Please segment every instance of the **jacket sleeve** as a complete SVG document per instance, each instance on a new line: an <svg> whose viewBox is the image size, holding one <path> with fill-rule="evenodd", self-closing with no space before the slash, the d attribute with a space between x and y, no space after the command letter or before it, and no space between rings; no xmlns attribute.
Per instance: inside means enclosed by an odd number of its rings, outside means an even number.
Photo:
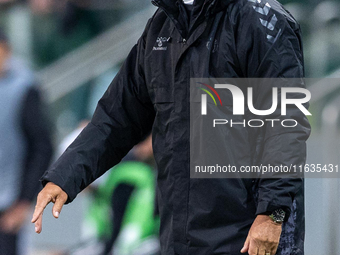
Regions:
<svg viewBox="0 0 340 255"><path fill-rule="evenodd" d="M153 124L155 113L148 94L143 73L143 58L145 43L146 28L143 35L132 49L123 65L103 96L98 103L97 107L91 121L76 139L42 177L42 183L53 182L62 188L68 195L68 202L72 201L78 193L106 171L118 163L127 153L131 148L149 134Z"/></svg>
<svg viewBox="0 0 340 255"><path fill-rule="evenodd" d="M269 78L279 78L282 86L305 87L303 80L304 73L303 64L303 56L299 25L282 7L273 1L271 3L278 6L264 5L250 2L240 11L237 41L237 53L244 77ZM305 115L296 107L288 107L286 116L281 115L280 93L279 92L278 106L275 112L269 116L264 116L268 119L293 119L297 121L297 126L293 128L286 128L279 124L271 128L272 122L267 122L258 135L261 144L257 153L257 164L279 166L295 166L304 165L306 158L306 141L310 133L310 125ZM274 172L270 178L258 178L258 197L257 214L267 214L278 208L285 209L288 218L293 201L296 195L302 191L304 184L302 176L288 173L282 178L276 177ZM254 105L256 109L269 109L272 103L272 87L279 83L260 82L254 86ZM299 97L298 93L289 95L293 97ZM291 80L285 78L296 78Z"/></svg>
<svg viewBox="0 0 340 255"><path fill-rule="evenodd" d="M39 182L40 177L48 167L53 153L53 149L49 124L44 111L44 107L39 90L32 86L28 91L21 111L21 123L22 129L26 142L27 146L24 165L23 177L21 183L19 200L32 201L38 192L40 187Z"/></svg>

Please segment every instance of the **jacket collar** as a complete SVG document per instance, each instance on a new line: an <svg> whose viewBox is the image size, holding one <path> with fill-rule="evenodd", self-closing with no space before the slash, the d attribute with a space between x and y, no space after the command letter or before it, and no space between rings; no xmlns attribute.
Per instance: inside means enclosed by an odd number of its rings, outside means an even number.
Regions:
<svg viewBox="0 0 340 255"><path fill-rule="evenodd" d="M194 21L190 29L186 28L185 23L186 18L184 12L184 4L182 0L152 0L152 3L156 6L161 8L168 15L170 19L172 19L176 26L179 30L181 34L185 37L200 24L203 20L208 18L211 16L227 7L230 2L235 0L195 0L193 7L193 13L192 13Z"/></svg>
<svg viewBox="0 0 340 255"><path fill-rule="evenodd" d="M214 14L219 11L225 8L232 0L195 0L194 3L193 7L193 11L194 15L204 14L202 15L207 16ZM179 6L183 4L182 0L153 0L152 2L157 6L161 7L164 10L169 14L175 16L179 15Z"/></svg>

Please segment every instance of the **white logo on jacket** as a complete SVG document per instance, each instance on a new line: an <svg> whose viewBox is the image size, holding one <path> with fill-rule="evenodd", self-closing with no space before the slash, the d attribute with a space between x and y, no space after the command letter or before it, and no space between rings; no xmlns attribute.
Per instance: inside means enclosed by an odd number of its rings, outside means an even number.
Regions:
<svg viewBox="0 0 340 255"><path fill-rule="evenodd" d="M170 41L171 37L157 37L157 38L156 42L157 46L153 47L153 50L167 50L167 46L164 46Z"/></svg>

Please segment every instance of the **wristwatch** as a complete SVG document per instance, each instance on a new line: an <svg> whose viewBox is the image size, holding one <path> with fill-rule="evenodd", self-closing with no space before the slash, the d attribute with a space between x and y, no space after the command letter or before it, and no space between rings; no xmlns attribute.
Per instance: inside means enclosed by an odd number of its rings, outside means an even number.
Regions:
<svg viewBox="0 0 340 255"><path fill-rule="evenodd" d="M268 216L275 222L278 223L283 223L283 222L285 218L286 213L285 212L283 209L280 208L275 210Z"/></svg>

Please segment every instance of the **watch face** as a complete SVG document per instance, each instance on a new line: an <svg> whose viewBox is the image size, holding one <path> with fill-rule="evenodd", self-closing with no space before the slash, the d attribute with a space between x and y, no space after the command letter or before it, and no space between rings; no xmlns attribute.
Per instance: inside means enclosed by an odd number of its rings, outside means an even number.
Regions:
<svg viewBox="0 0 340 255"><path fill-rule="evenodd" d="M284 221L285 217L285 211L281 209L276 209L278 210L273 211L272 215L269 216L276 222L280 223Z"/></svg>

